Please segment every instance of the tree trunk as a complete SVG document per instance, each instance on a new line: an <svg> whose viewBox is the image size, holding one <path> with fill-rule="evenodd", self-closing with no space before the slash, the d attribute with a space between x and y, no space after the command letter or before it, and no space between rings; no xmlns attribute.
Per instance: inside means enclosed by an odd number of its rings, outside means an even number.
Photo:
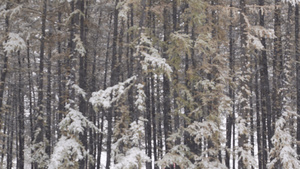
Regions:
<svg viewBox="0 0 300 169"><path fill-rule="evenodd" d="M299 4L296 4L295 15L295 35L296 57L296 79L297 97L297 114L300 115L300 53L299 36ZM300 118L298 115L297 120L297 141L300 141ZM298 143L297 146L297 154L300 155L300 146Z"/></svg>
<svg viewBox="0 0 300 169"><path fill-rule="evenodd" d="M270 137L271 135L271 100L269 83L268 66L267 55L266 50L261 50L260 64L260 69L261 89L261 94L262 122L262 149L260 149L260 151L262 150L262 167L265 169L267 164L267 159L268 155L267 148L267 143L266 136ZM260 26L264 27L265 25L264 17L264 13L260 10L259 14L260 18L259 22ZM262 37L261 42L264 47L264 49L266 49L266 41L265 37ZM264 0L259 0L259 4L260 6L264 6ZM270 147L271 146L269 137L268 139L268 143ZM266 121L267 119L267 125L268 129L267 131L266 125ZM268 135L267 133L268 130Z"/></svg>
<svg viewBox="0 0 300 169"><path fill-rule="evenodd" d="M160 84L160 77L158 76L156 80L156 85L157 83L156 90L157 96L156 101L157 99L156 103L158 119L158 137L157 135L158 141L158 157L159 159L162 158L163 154L163 148L162 131L162 122L161 105L161 101L160 96L161 98L160 93L161 93Z"/></svg>
<svg viewBox="0 0 300 169"><path fill-rule="evenodd" d="M46 105L47 121L45 131L45 135L48 142L48 144L46 144L46 152L49 157L50 157L51 153L51 138L52 134L51 125L52 127L51 118L52 114L51 105L51 70L51 47L49 43L48 57L47 74L47 88ZM51 31L49 35L51 38Z"/></svg>
<svg viewBox="0 0 300 169"><path fill-rule="evenodd" d="M263 155L262 144L262 139L261 134L262 136L261 122L260 105L260 100L261 100L259 96L259 84L258 80L260 73L259 75L259 71L256 71L255 76L255 87L256 105L256 124L257 130L256 128L257 136L257 142L258 160L258 168L261 169L263 168L264 159ZM256 57L255 60L255 70L258 70L258 62Z"/></svg>
<svg viewBox="0 0 300 169"><path fill-rule="evenodd" d="M146 105L146 116L145 116L147 120L146 122L145 133L147 135L146 140L146 152L147 156L151 159L151 162L147 162L146 165L146 169L152 169L152 144L151 125L152 121L151 116L151 108L150 101L151 103L150 89L150 85L149 76L148 74L145 78L145 89L146 101L145 99Z"/></svg>
<svg viewBox="0 0 300 169"><path fill-rule="evenodd" d="M167 139L168 138L170 134L172 129L171 126L171 111L170 92L170 82L167 75L165 73L163 76L163 116L164 130L165 140L164 145L165 143L165 149L167 153L171 147L169 145ZM163 15L164 18L162 19L164 20L163 24L164 38L164 42L167 43L169 39L169 33L170 35L169 28L169 12L167 8L164 8ZM165 45L163 48L163 57L166 59L168 59L167 51L168 49Z"/></svg>
<svg viewBox="0 0 300 169"><path fill-rule="evenodd" d="M62 58L59 58L57 62L58 68L58 99L58 120L56 120L60 122L62 119L62 115L64 114L65 110L65 101L66 103L64 96L65 84L65 78L63 73L62 64ZM58 41L57 46L57 51L59 55L62 53L61 48L62 46L60 41ZM60 12L58 12L58 23L61 23L61 17L62 13ZM61 135L60 130L58 130L58 139ZM61 27L59 25L58 27L58 31L61 31Z"/></svg>
<svg viewBox="0 0 300 169"><path fill-rule="evenodd" d="M87 69L86 65L87 59L87 54L86 54L82 56L78 56L80 57L79 62L79 87L85 91L86 91L87 87ZM79 100L79 110L82 114L83 116L87 116L88 111L87 104L83 96L80 93ZM80 38L83 43L84 46L86 46L85 35L85 25L84 20L85 22L85 17L81 15L80 15L79 21L80 19ZM84 132L79 135L80 140L86 150L88 149L87 140L87 129L84 129ZM79 10L83 13L85 13L84 6L85 8L85 4L84 0L79 0L78 3ZM87 162L87 158L85 158L79 161L79 168L83 168L81 169L87 168L86 164Z"/></svg>
<svg viewBox="0 0 300 169"><path fill-rule="evenodd" d="M41 41L40 48L40 53L39 60L40 58L39 69L39 73L38 92L38 115L36 127L36 131L40 131L36 134L35 143L35 144L39 144L43 142L44 140L44 120L43 105L44 91L43 93L44 85L44 58L45 42L45 38L46 34L45 29L46 31L47 4L47 0L43 0L42 2L43 4L42 15L41 20L42 18L41 36L40 43ZM40 168L39 163L37 162L35 162L35 168ZM40 147L40 148L44 149L44 147Z"/></svg>
<svg viewBox="0 0 300 169"><path fill-rule="evenodd" d="M229 85L229 96L232 102L232 112L228 115L226 123L226 147L227 149L226 154L226 158L225 163L227 168L230 168L230 154L232 153L228 153L231 151L231 139L232 135L233 119L233 115L235 112L235 96L234 92L233 85ZM234 61L235 57L234 52L234 47L233 26L231 21L229 29L229 50L230 56L229 60L230 74L232 77L232 83L234 83L234 76L235 72L234 67ZM231 9L230 14L231 19L233 17L233 13ZM230 5L230 7L233 7L232 2L232 0L231 0ZM233 155L234 157L234 154Z"/></svg>
<svg viewBox="0 0 300 169"><path fill-rule="evenodd" d="M6 76L8 71L7 69L8 63L8 54L5 50L4 54L3 69L1 73L0 86L0 116L2 116L3 112L3 100L5 85ZM8 37L9 27L9 18L8 14L5 18L5 29L6 37L7 35ZM5 11L10 9L10 3L8 0ZM2 128L2 120L0 117L0 131ZM7 42L7 37L5 38L5 42Z"/></svg>
<svg viewBox="0 0 300 169"><path fill-rule="evenodd" d="M18 52L18 56L19 72L19 80L18 93L19 107L18 124L19 130L18 134L19 140L19 153L17 163L18 164L17 167L19 169L24 169L24 151L25 147L24 144L25 140L24 136L25 124L24 126L25 121L24 114L25 113L24 108L24 96L22 88L24 84L23 85L22 74L23 76L22 69L22 64L20 52Z"/></svg>
<svg viewBox="0 0 300 169"><path fill-rule="evenodd" d="M240 81L241 85L241 98L243 99L240 104L240 117L242 121L242 119L246 122L241 121L238 123L246 123L243 125L246 125L247 121L248 112L247 108L246 108L249 103L248 102L249 97L247 92L249 80L247 79L248 67L247 49L246 48L247 44L246 25L246 21L245 17L246 13L246 4L245 0L240 0L240 6L241 10L240 17L240 24L241 50L241 59L240 57L241 63L241 69L243 80ZM239 147L244 149L244 151L248 151L246 147L244 147L247 141L247 137L246 133L241 133L243 134L239 134L238 145ZM238 168L245 169L246 167L242 159L239 159L238 166ZM239 152L239 158L241 154Z"/></svg>
<svg viewBox="0 0 300 169"><path fill-rule="evenodd" d="M137 116L135 112L134 107L133 88L130 88L128 92L128 101L129 105L130 119L131 122L136 121L138 120ZM133 56L134 51L133 47L129 46L127 48L128 52L127 63L128 78L132 77L133 73L133 63L134 65ZM130 8L130 19L128 13L128 21L127 19L128 25L128 29L134 26L133 19L134 15L133 10L133 6L131 3ZM129 35L129 31L127 34L127 43L130 43L130 41L133 41L134 37L134 35L133 30Z"/></svg>
<svg viewBox="0 0 300 169"><path fill-rule="evenodd" d="M112 87L118 83L118 73L116 68L117 64L117 46L118 28L118 15L119 11L118 11L117 7L119 0L116 0L115 2L114 17L113 33L112 52L111 72L111 76L110 81ZM112 124L112 116L114 112L114 105L112 105L112 106L107 114L108 127L107 140L107 152L106 169L110 169L111 151L112 133L113 135L112 129L113 125Z"/></svg>
<svg viewBox="0 0 300 169"><path fill-rule="evenodd" d="M274 49L273 70L273 106L272 104L273 109L272 114L267 115L268 124L268 128L272 130L268 130L268 139L269 149L270 151L273 146L271 139L273 137L275 129L275 124L277 117L278 119L281 114L282 102L282 95L280 89L282 87L281 82L281 75L283 71L283 63L282 44L282 40L281 35L282 37L281 28L281 20L280 22L281 8L280 10L281 1L279 0L275 0L275 4L274 23L274 31L276 38L275 36L274 43Z"/></svg>

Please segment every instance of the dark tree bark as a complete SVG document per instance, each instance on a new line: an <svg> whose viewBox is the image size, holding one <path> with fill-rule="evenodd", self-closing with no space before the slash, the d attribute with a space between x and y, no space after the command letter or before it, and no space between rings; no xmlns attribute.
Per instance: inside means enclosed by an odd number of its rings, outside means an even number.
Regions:
<svg viewBox="0 0 300 169"><path fill-rule="evenodd" d="M232 145L231 139L232 135L233 119L233 115L235 112L235 95L234 90L232 85L230 85L229 88L229 96L231 99L233 103L232 106L232 112L228 115L226 123L226 149L227 147L225 163L227 168L230 168L230 154L232 153L228 153L231 151L231 143ZM229 50L230 56L229 60L230 74L232 77L231 79L233 83L234 81L234 72L235 74L234 65L234 61L235 57L234 50L234 44L233 29L233 25L231 21L229 28ZM231 9L230 14L231 19L233 17L233 13ZM232 2L232 0L230 2L230 7L233 7Z"/></svg>
<svg viewBox="0 0 300 169"><path fill-rule="evenodd" d="M33 103L32 94L33 90L32 79L31 65L30 56L30 43L28 39L27 44L27 66L28 70L27 75L28 73L28 84L29 92L28 90L29 104L29 110L30 126L30 133L31 143L35 142L34 141L34 117L35 111L33 109ZM31 168L33 169L34 165L35 164L31 163Z"/></svg>
<svg viewBox="0 0 300 169"><path fill-rule="evenodd" d="M19 51L18 53L18 57L19 73L19 79L18 94L19 106L18 123L19 133L18 131L19 145L19 151L17 163L17 168L20 169L24 169L24 151L25 147L24 145L25 139L24 135L25 125L24 126L25 121L24 112L25 114L24 107L24 94L22 89L24 84L23 82L22 75L23 77L22 62L23 62Z"/></svg>
<svg viewBox="0 0 300 169"><path fill-rule="evenodd" d="M152 118L153 140L153 149L154 161L156 162L158 160L157 153L157 138L156 115L155 107L156 103L155 98L155 81L154 81L155 79L153 75L153 73L151 73L151 108ZM154 168L157 169L158 169L158 168L157 164L154 164Z"/></svg>
<svg viewBox="0 0 300 169"><path fill-rule="evenodd" d="M247 79L248 63L247 51L246 46L247 46L246 23L246 18L245 20L246 12L246 0L240 0L240 7L241 11L240 16L240 25L241 51L241 56L240 60L241 64L240 70L242 71L241 76L245 79L241 80L241 98L243 99L240 104L240 118L246 121L246 117L248 116L248 111L246 107L248 104L248 99L249 97L247 92L249 80ZM244 133L240 134L239 133L238 146L241 148L246 149L245 145L247 141L247 135ZM242 169L246 168L246 167L242 159L239 159L238 164L238 168ZM241 155L239 152L239 156Z"/></svg>
<svg viewBox="0 0 300 169"><path fill-rule="evenodd" d="M165 73L163 76L163 116L164 130L165 140L164 145L165 143L165 149L167 153L170 148L169 144L167 140L172 129L171 126L171 110L170 91L170 82L167 75ZM167 43L169 39L170 30L169 25L169 12L167 8L165 6L163 13L163 17L164 22L163 24L164 38L164 42ZM168 59L167 50L168 49L165 45L163 48L163 57L166 59Z"/></svg>
<svg viewBox="0 0 300 169"><path fill-rule="evenodd" d="M260 102L259 86L259 81L258 83L259 75L259 71L256 71L255 76L255 89L256 107L256 126L257 138L257 142L258 160L258 168L261 169L263 168L263 163L264 161L263 156L262 143L262 130L261 123ZM255 58L255 70L258 70L258 64L259 64L257 60L259 59Z"/></svg>
<svg viewBox="0 0 300 169"><path fill-rule="evenodd" d="M117 72L119 72L118 75L118 81L124 81L124 76L123 74L124 70L122 66L124 65L122 65L123 49L124 48L123 39L125 26L125 22L122 18L121 23L121 27L119 35L119 43L118 56L118 60L119 62L117 66Z"/></svg>
<svg viewBox="0 0 300 169"><path fill-rule="evenodd" d="M262 143L262 153L262 159L261 157L262 163L262 167L266 169L268 153L267 150L267 141L266 136L270 137L271 135L271 100L269 83L268 66L267 54L265 48L266 50L266 41L265 37L262 37L261 42L265 49L261 51L261 55L259 63L260 65L260 69L261 89L261 93L262 123L262 140L258 140L263 142ZM260 26L264 27L265 25L264 17L264 13L260 10L259 14L260 18L259 22ZM259 4L260 6L264 6L264 0L259 0ZM271 146L269 137L268 140L268 144ZM268 130L267 130L266 126L266 122L267 120L267 124Z"/></svg>
<svg viewBox="0 0 300 169"><path fill-rule="evenodd" d="M134 100L133 96L134 96L133 92L133 88L130 88L128 92L128 98L130 117L130 121L138 121L137 116L134 109ZM127 64L128 78L132 77L133 73L133 66L134 62L133 58L134 50L132 46L131 45L127 47L128 52L127 60ZM130 18L128 13L128 17L127 22L128 22L127 29L134 26L133 17L134 17L133 6L131 3L130 8ZM134 38L134 32L132 31L127 33L127 43L130 43Z"/></svg>
<svg viewBox="0 0 300 169"><path fill-rule="evenodd" d="M35 143L38 144L44 141L44 116L43 108L44 90L43 92L44 86L44 55L45 47L46 27L47 7L47 0L43 0L42 2L43 4L41 20L42 19L41 33L41 37L40 42L41 42L40 47L40 53L39 60L40 58L39 69L39 73L38 92L38 114L36 128L35 130L38 131L35 138ZM35 168L40 168L38 162L35 162Z"/></svg>
<svg viewBox="0 0 300 169"><path fill-rule="evenodd" d="M58 103L58 119L59 123L62 119L62 116L65 111L65 101L66 103L64 92L62 91L64 91L66 87L65 86L65 78L63 70L62 58L59 58L57 62L58 68L57 72L58 74L58 98L59 96ZM57 46L57 51L59 55L62 53L62 45L60 41L58 41ZM61 23L61 19L62 13L60 12L58 12L58 23ZM58 130L58 139L61 135L60 130ZM58 31L61 31L61 27L59 25L58 27Z"/></svg>
<svg viewBox="0 0 300 169"><path fill-rule="evenodd" d="M46 116L47 121L45 131L45 135L48 142L46 145L46 152L49 157L50 157L51 153L51 143L52 129L51 131L52 122L51 115L52 117L51 100L51 90L52 92L51 85L52 81L51 69L52 69L51 64L51 57L52 53L51 49L51 45L49 43L48 56L47 74L47 85L46 102ZM51 33L50 31L49 37L51 37Z"/></svg>
<svg viewBox="0 0 300 169"><path fill-rule="evenodd" d="M117 7L119 0L116 0L115 3L114 15L113 32L112 52L111 68L111 72L110 85L113 86L117 84L118 82L118 73L116 68L117 64L117 46L118 28L118 16L119 12L117 8ZM114 105L112 105L112 106L107 114L108 127L107 140L107 152L106 169L110 169L111 152L112 132L112 116L114 112Z"/></svg>
<svg viewBox="0 0 300 169"><path fill-rule="evenodd" d="M282 94L280 90L282 86L281 82L282 80L283 64L282 43L281 20L280 22L281 16L281 10L280 6L281 2L280 0L275 0L274 24L274 34L275 32L274 47L273 72L273 103L272 107L273 109L272 114L267 115L268 125L268 129L272 129L268 131L268 137L269 151L273 146L273 145L271 141L272 136L274 135L275 125L276 120L280 115L281 117L282 101Z"/></svg>
<svg viewBox="0 0 300 169"><path fill-rule="evenodd" d="M110 41L110 32L109 30L107 37L106 53L105 56L105 65L104 74L103 89L105 90L107 87L107 82L108 64L109 53ZM101 168L100 167L101 161L101 156L103 140L103 133L100 133L98 137L99 141L97 152L97 169ZM100 125L100 131L103 131L104 127L104 121L105 111L102 107L101 110L101 125L99 119L98 120L98 128ZM112 14L110 14L109 17L109 28L111 28L112 16Z"/></svg>
<svg viewBox="0 0 300 169"><path fill-rule="evenodd" d="M5 84L6 77L8 70L7 71L8 63L8 54L5 50L4 54L3 67L3 68L1 72L0 87L0 116L2 116L3 112L3 100ZM9 26L10 20L9 22L9 18L8 14L5 18L5 32L7 37L8 35L9 30ZM9 0L6 5L6 10L9 10L11 5ZM0 117L0 131L2 128L2 120ZM6 36L5 42L7 42L7 38Z"/></svg>
<svg viewBox="0 0 300 169"><path fill-rule="evenodd" d="M87 55L86 52L83 56L79 56L79 87L85 91L86 91L87 87L87 62ZM88 109L87 104L83 96L80 93L79 100L79 110L82 114L83 116L87 116ZM83 43L84 46L85 44L85 21L85 17L81 15L80 16L79 20L80 22L80 38ZM88 149L87 140L87 129L85 129L84 132L79 135L80 140L86 150ZM85 5L85 1L83 0L79 0L78 3L79 10L83 13L85 13L85 8L84 10ZM86 168L87 159L85 158L79 161L79 168L83 168L82 169Z"/></svg>
<svg viewBox="0 0 300 169"><path fill-rule="evenodd" d="M163 154L163 141L162 134L163 136L162 131L162 122L161 105L161 101L160 96L161 98L160 92L161 94L160 84L160 80L158 76L156 79L156 91L157 95L156 102L158 121L158 132L157 136L158 140L158 158L162 158Z"/></svg>
<svg viewBox="0 0 300 169"><path fill-rule="evenodd" d="M296 4L295 15L295 35L296 57L296 79L297 97L297 114L300 115L300 53L299 36L299 4ZM297 141L300 141L300 117L297 117ZM297 144L297 154L300 155L300 145Z"/></svg>
<svg viewBox="0 0 300 169"><path fill-rule="evenodd" d="M145 116L147 120L145 128L145 134L147 135L146 140L146 153L149 158L152 159L152 141L151 126L152 121L151 116L151 108L150 101L151 103L150 88L150 84L149 75L147 75L144 82L145 82L145 89L146 101L145 99L146 105L146 116ZM146 163L146 168L148 169L152 169L152 160L151 161Z"/></svg>
<svg viewBox="0 0 300 169"><path fill-rule="evenodd" d="M8 122L9 127L8 128L7 148L7 164L6 168L8 169L12 169L13 163L13 147L14 127L14 123L15 125L13 118L14 120L14 112L16 112L12 109L16 109L14 107L14 105L12 105L13 107L9 112L10 115L7 117L9 117ZM13 92L13 102L16 102L16 97L15 99L16 95L15 97L16 92L15 91L11 91ZM13 86L16 87L18 86Z"/></svg>

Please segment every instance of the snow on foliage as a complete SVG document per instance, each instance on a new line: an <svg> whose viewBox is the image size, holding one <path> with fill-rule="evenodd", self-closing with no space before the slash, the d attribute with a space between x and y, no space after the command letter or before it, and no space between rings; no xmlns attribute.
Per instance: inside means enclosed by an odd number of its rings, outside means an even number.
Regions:
<svg viewBox="0 0 300 169"><path fill-rule="evenodd" d="M84 116L83 117L82 113L77 110L70 108L68 104L66 107L68 110L69 108L69 112L63 120L59 123L60 129L62 131L68 131L68 133L74 134L78 134L83 132L85 127L86 128L89 127L96 131L99 131L99 129L91 122Z"/></svg>
<svg viewBox="0 0 300 169"><path fill-rule="evenodd" d="M138 121L139 122L133 122L130 124L130 128L126 130L123 134L121 138L120 138L112 145L113 155L117 162L114 168L119 169L127 169L136 168L141 169L144 164L151 161L149 157L145 154L145 151L141 149L140 142L140 140L144 138L144 133L145 129L144 126L144 122L148 120L146 120L140 117ZM123 152L121 152L119 148L121 146L123 150Z"/></svg>
<svg viewBox="0 0 300 169"><path fill-rule="evenodd" d="M112 104L118 101L121 97L132 85L136 79L136 76L134 76L130 78L123 82L121 82L115 85L104 90L100 90L92 93L92 97L89 99L89 103L90 101L96 110L97 108L97 106L103 106L103 108L110 108Z"/></svg>
<svg viewBox="0 0 300 169"><path fill-rule="evenodd" d="M74 37L73 42L77 43L76 44L75 50L82 56L84 56L86 52L85 48L84 47L83 42L81 40L80 35L76 34L75 35L75 39Z"/></svg>
<svg viewBox="0 0 300 169"><path fill-rule="evenodd" d="M221 144L224 143L225 139L223 135L221 134L221 130L218 126L216 122L209 120L207 121L199 122L195 122L189 125L186 130L188 132L193 136L194 136L194 140L196 144L200 144L202 139L210 140L214 146L211 148L207 149L199 156L196 155L194 156L196 168L200 168L221 169L225 168L224 169L227 167L218 160L218 154L221 149Z"/></svg>
<svg viewBox="0 0 300 169"><path fill-rule="evenodd" d="M127 20L127 14L130 9L130 5L133 4L140 4L140 0L126 0L122 1L118 3L116 8L119 9L119 17L125 20Z"/></svg>
<svg viewBox="0 0 300 169"><path fill-rule="evenodd" d="M205 151L200 155L202 156L197 156L195 159L197 166L194 168L216 169L226 169L228 168L217 159L213 160L212 161L211 157L208 156L208 154L216 154L219 152L217 151L213 151L210 149L209 149Z"/></svg>
<svg viewBox="0 0 300 169"><path fill-rule="evenodd" d="M221 112L231 112L232 109L231 104L232 106L232 102L231 98L224 94L223 93L220 97L220 103L218 107L218 111Z"/></svg>
<svg viewBox="0 0 300 169"><path fill-rule="evenodd" d="M4 51L9 53L10 52L18 51L26 48L26 44L24 40L19 35L15 33L10 33L8 34L8 38L7 42L3 42L4 50Z"/></svg>
<svg viewBox="0 0 300 169"><path fill-rule="evenodd" d="M71 13L70 14L65 20L65 23L66 25L70 23L71 22L71 18L75 16L77 13L80 17L81 16L85 17L85 15L81 10L77 9L75 10ZM74 0L68 0L68 2L72 2Z"/></svg>
<svg viewBox="0 0 300 169"><path fill-rule="evenodd" d="M184 34L179 32L174 32L173 34L172 32L170 36L172 43L175 43L174 47L181 52L188 53L186 54L190 55L190 50L192 47L192 41L189 36L188 34ZM169 50L175 51L177 50L171 47Z"/></svg>
<svg viewBox="0 0 300 169"><path fill-rule="evenodd" d="M79 140L79 134L84 132L84 128L88 128L92 129L97 132L100 132L98 128L77 110L70 108L70 104L65 107L70 111L63 120L59 124L62 135L58 142L56 144L52 155L50 161L49 165L49 169L70 168L78 168L78 161L86 157L87 153L88 154L81 142Z"/></svg>
<svg viewBox="0 0 300 169"><path fill-rule="evenodd" d="M74 85L73 83L72 88L75 89L75 92L81 95L82 95L82 96L85 100L86 98L87 93L81 88L77 85L75 83Z"/></svg>
<svg viewBox="0 0 300 169"><path fill-rule="evenodd" d="M145 100L146 96L143 89L144 87L144 85L139 83L140 84L135 85L137 86L137 91L138 95L137 93L135 104L139 111L144 112L146 110L145 105Z"/></svg>
<svg viewBox="0 0 300 169"><path fill-rule="evenodd" d="M300 167L300 162L297 157L298 157L296 150L292 147L293 139L287 127L286 122L288 120L291 118L287 113L283 113L281 117L276 121L275 133L271 140L274 146L271 150L270 155L270 156L273 160L268 164L268 168L270 169L278 167L276 165L276 164L280 164L281 165L283 169L299 169Z"/></svg>
<svg viewBox="0 0 300 169"><path fill-rule="evenodd" d="M169 64L166 63L166 59L161 57L158 50L154 47L151 41L146 35L142 33L140 39L140 43L137 47L137 53L139 53L139 52L144 56L144 60L142 62L142 66L144 71L146 71L148 70L148 66L153 66L151 67L157 68L157 67L161 69L168 75L169 79L171 79L171 73L173 72L172 69Z"/></svg>
<svg viewBox="0 0 300 169"><path fill-rule="evenodd" d="M136 147L134 147L130 149L125 153L126 154L118 157L117 163L114 167L114 168L119 169L127 169L136 168L140 169L142 165L146 162L150 162L151 160L145 153L145 151L140 149Z"/></svg>
<svg viewBox="0 0 300 169"><path fill-rule="evenodd" d="M251 45L252 46L256 49L261 50L265 49L264 48L264 47L261 42L258 38L254 36L249 33L248 32L247 41L247 46L249 49Z"/></svg>
<svg viewBox="0 0 300 169"><path fill-rule="evenodd" d="M49 157L45 151L46 143L48 141L45 141L41 142L34 144L30 147L29 148L31 152L32 152L30 161L33 162L37 162L39 167L41 168L45 168L48 165ZM36 131L39 132L40 132L40 130Z"/></svg>
<svg viewBox="0 0 300 169"><path fill-rule="evenodd" d="M274 29L267 29L261 26L251 26L251 30L259 37L275 38L276 37L275 34Z"/></svg>
<svg viewBox="0 0 300 169"><path fill-rule="evenodd" d="M286 3L290 3L294 6L296 6L296 4L299 4L300 0L282 0L282 2Z"/></svg>
<svg viewBox="0 0 300 169"><path fill-rule="evenodd" d="M9 18L10 20L14 18L13 17L19 14L20 14L21 10L23 7L22 5L19 5L14 8L7 10L4 8L0 8L0 17L6 17L10 14Z"/></svg>
<svg viewBox="0 0 300 169"><path fill-rule="evenodd" d="M53 154L51 160L50 159L49 169L69 168L72 167L76 168L78 164L76 163L80 160L84 158L84 156L83 152L84 148L79 142L79 141L74 138L70 137L62 136L56 144L56 145L54 148Z"/></svg>
<svg viewBox="0 0 300 169"><path fill-rule="evenodd" d="M184 144L180 144L173 147L172 148L167 154L165 154L161 160L157 161L157 165L162 167L163 169L171 164L175 164L179 166L181 167L179 168L195 168L195 165L187 158L187 154L191 153L190 152L189 148L185 145Z"/></svg>
<svg viewBox="0 0 300 169"><path fill-rule="evenodd" d="M195 136L194 139L194 140L196 143L200 143L201 138L205 137L207 139L211 139L215 134L216 133L220 131L218 127L215 122L209 121L198 122L197 121L188 126L187 130L191 135Z"/></svg>
<svg viewBox="0 0 300 169"><path fill-rule="evenodd" d="M140 117L137 123L136 122L132 122L130 125L130 129L131 135L130 140L132 145L134 146L138 146L140 142L140 139L144 137L144 122L147 121L147 120Z"/></svg>
<svg viewBox="0 0 300 169"><path fill-rule="evenodd" d="M249 129L246 125L246 120L240 117L239 116L236 120L237 124L236 125L237 130L239 135L247 134L250 133Z"/></svg>
<svg viewBox="0 0 300 169"><path fill-rule="evenodd" d="M245 144L247 145L244 145L244 147L240 147L237 149L237 153L240 154L238 161L239 160L241 159L243 161L244 167L245 165L247 169L256 168L257 168L257 164L256 160L254 156L253 157L251 153L251 149L252 145L249 144Z"/></svg>

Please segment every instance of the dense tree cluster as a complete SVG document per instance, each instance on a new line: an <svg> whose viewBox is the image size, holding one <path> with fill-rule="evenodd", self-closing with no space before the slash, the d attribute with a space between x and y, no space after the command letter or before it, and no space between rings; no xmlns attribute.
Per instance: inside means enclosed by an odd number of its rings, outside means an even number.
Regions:
<svg viewBox="0 0 300 169"><path fill-rule="evenodd" d="M96 169L103 168L137 169L146 168L190 169L255 168L264 169L269 168L300 169L300 57L299 24L299 0L91 0L0 0L0 168L36 169L41 168L57 169L62 168Z"/></svg>

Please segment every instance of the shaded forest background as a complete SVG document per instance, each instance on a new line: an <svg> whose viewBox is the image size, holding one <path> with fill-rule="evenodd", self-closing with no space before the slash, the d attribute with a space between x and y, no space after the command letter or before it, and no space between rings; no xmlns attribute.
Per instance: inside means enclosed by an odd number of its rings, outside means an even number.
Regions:
<svg viewBox="0 0 300 169"><path fill-rule="evenodd" d="M300 169L300 59L299 36L299 9L298 0L126 0L1 0L0 7L0 168L36 169L41 168L57 169L76 168L84 169L105 168L139 169L166 168L170 169L255 168L264 169L269 168Z"/></svg>

